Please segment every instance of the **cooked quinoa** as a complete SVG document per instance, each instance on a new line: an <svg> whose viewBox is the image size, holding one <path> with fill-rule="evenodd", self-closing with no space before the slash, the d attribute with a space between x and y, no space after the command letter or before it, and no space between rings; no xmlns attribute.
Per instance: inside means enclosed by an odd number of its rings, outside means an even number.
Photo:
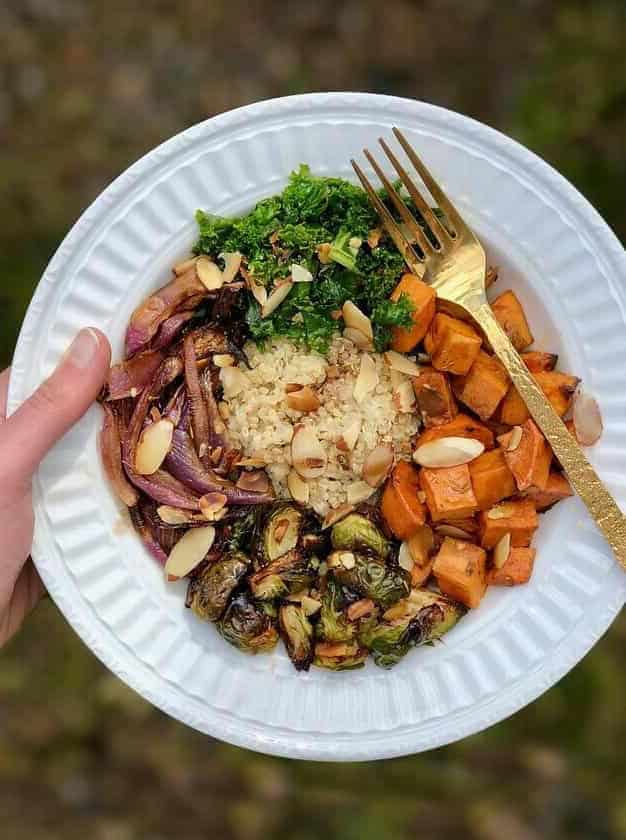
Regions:
<svg viewBox="0 0 626 840"><path fill-rule="evenodd" d="M306 351L287 340L274 340L262 350L251 342L245 346L252 370L243 369L248 383L239 393L226 399L229 434L234 446L241 449L245 456L263 460L278 496L288 498L287 477L291 468L291 443L295 425L303 424L313 429L326 452L327 466L322 476L308 481L310 492L309 504L322 515L348 501L347 491L350 486L362 481L362 469L367 454L380 444L392 444L396 458L411 458L411 445L420 423L415 412L401 413L394 403L390 371L381 354L369 353L375 364L378 380L372 392L359 404L353 394L363 354L351 341L336 336L332 341L327 357ZM308 385L315 389L322 405L315 412L305 413L288 408L286 387L293 384ZM335 445L348 424L358 417L361 421L361 430L352 453L342 451Z"/></svg>

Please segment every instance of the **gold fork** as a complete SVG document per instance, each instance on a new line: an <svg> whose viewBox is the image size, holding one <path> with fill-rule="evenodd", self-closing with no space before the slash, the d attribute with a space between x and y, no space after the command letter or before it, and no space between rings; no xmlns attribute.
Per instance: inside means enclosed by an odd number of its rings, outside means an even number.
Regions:
<svg viewBox="0 0 626 840"><path fill-rule="evenodd" d="M485 285L486 257L483 247L400 131L393 127L393 133L447 220L445 225L433 211L385 140L380 138L379 143L422 216L436 245L430 241L370 152L365 148L364 154L379 178L404 224L400 227L356 162L352 160L352 165L388 233L400 251L410 270L430 283L436 290L439 302L457 316L472 319L479 325L493 350L505 367L513 383L561 464L572 485L605 537L622 567L626 569L626 518L594 470L584 454L532 376L495 317L486 297ZM416 251L406 234L407 229L420 249Z"/></svg>

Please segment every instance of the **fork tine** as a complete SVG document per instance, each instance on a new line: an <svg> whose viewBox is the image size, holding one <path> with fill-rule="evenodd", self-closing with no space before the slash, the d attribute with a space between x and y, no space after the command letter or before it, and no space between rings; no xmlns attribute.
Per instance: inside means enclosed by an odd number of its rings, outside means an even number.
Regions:
<svg viewBox="0 0 626 840"><path fill-rule="evenodd" d="M422 162L412 147L398 128L393 127L393 132L413 165L421 177L428 189L440 208L446 215L456 231L457 235L468 230L466 225L461 216Z"/></svg>
<svg viewBox="0 0 626 840"><path fill-rule="evenodd" d="M435 236L442 242L446 242L450 240L450 235L441 222L433 212L431 208L391 149L383 138L379 138L379 142L385 153L395 169L410 195L417 208Z"/></svg>
<svg viewBox="0 0 626 840"><path fill-rule="evenodd" d="M421 250L425 256L432 256L434 252L433 247L391 183L369 151L364 148L364 155L372 166L390 198L417 242Z"/></svg>
<svg viewBox="0 0 626 840"><path fill-rule="evenodd" d="M398 226L391 213L383 203L365 175L353 158L351 164L364 189L370 198L380 217L387 231L406 262L414 273L421 277L424 273L424 262L422 257L417 254Z"/></svg>

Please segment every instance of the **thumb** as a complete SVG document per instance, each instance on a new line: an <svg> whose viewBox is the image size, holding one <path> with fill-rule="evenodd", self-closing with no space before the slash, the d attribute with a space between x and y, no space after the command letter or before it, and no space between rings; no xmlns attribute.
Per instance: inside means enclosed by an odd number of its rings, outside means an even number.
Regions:
<svg viewBox="0 0 626 840"><path fill-rule="evenodd" d="M111 353L108 340L99 330L87 328L80 331L64 354L54 372L3 424L0 445L0 461L3 465L3 473L10 473L11 480L28 482L40 462L47 452L84 413L97 396L107 376Z"/></svg>

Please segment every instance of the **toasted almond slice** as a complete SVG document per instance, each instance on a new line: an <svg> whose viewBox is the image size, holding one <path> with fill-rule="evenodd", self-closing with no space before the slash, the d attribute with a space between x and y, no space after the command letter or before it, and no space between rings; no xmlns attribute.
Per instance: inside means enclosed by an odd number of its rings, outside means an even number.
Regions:
<svg viewBox="0 0 626 840"><path fill-rule="evenodd" d="M295 427L291 445L291 454L293 466L301 477L306 479L317 478L324 473L327 462L326 454L315 433L311 428L299 424Z"/></svg>
<svg viewBox="0 0 626 840"><path fill-rule="evenodd" d="M205 519L209 521L216 521L221 518L226 513L227 498L225 494L218 492L211 492L206 494L199 499L199 504L200 510Z"/></svg>
<svg viewBox="0 0 626 840"><path fill-rule="evenodd" d="M250 457L240 458L235 464L235 466L246 467L259 468L263 468L267 466L267 460L261 457L250 456Z"/></svg>
<svg viewBox="0 0 626 840"><path fill-rule="evenodd" d="M231 367L235 365L235 357L231 354L215 354L213 357L213 362L216 366L220 368Z"/></svg>
<svg viewBox="0 0 626 840"><path fill-rule="evenodd" d="M447 524L444 524L433 527L436 533L442 536L447 536L456 539L466 540L471 539L471 534L456 526Z"/></svg>
<svg viewBox="0 0 626 840"><path fill-rule="evenodd" d="M346 496L348 504L352 505L356 505L368 499L374 491L374 488L365 481L356 481L346 487Z"/></svg>
<svg viewBox="0 0 626 840"><path fill-rule="evenodd" d="M511 452L516 450L520 444L523 436L523 430L521 426L517 425L512 428L511 435L509 442L507 446L507 451Z"/></svg>
<svg viewBox="0 0 626 840"><path fill-rule="evenodd" d="M320 401L316 393L308 386L301 386L296 390L290 391L287 395L286 400L287 404L290 409L305 412L316 411L320 406Z"/></svg>
<svg viewBox="0 0 626 840"><path fill-rule="evenodd" d="M362 422L361 418L357 416L352 419L346 426L342 434L337 440L336 445L339 450L349 452L353 450L356 444L361 431Z"/></svg>
<svg viewBox="0 0 626 840"><path fill-rule="evenodd" d="M184 274L192 268L193 268L197 261L198 257L193 257L176 264L173 268L173 271L176 276L180 276Z"/></svg>
<svg viewBox="0 0 626 840"><path fill-rule="evenodd" d="M311 616L317 613L321 609L322 605L322 602L307 595L304 595L301 600L301 605L304 612L306 616Z"/></svg>
<svg viewBox="0 0 626 840"><path fill-rule="evenodd" d="M329 557L329 564L335 568L339 566L348 569L354 568L356 561L355 555L349 551L334 551Z"/></svg>
<svg viewBox="0 0 626 840"><path fill-rule="evenodd" d="M293 286L293 281L288 281L276 286L267 299L266 303L261 308L261 318L266 318L274 312L287 297Z"/></svg>
<svg viewBox="0 0 626 840"><path fill-rule="evenodd" d="M229 418L231 413L230 408L226 402L220 401L218 404L218 411L221 418L226 422Z"/></svg>
<svg viewBox="0 0 626 840"><path fill-rule="evenodd" d="M231 283L235 278L239 272L242 260L242 254L238 252L226 252L219 255L224 261L225 266L222 272L225 284Z"/></svg>
<svg viewBox="0 0 626 840"><path fill-rule="evenodd" d="M394 456L393 447L389 444L382 444L377 446L367 455L363 465L362 474L363 479L373 488L380 486L386 478L393 464Z"/></svg>
<svg viewBox="0 0 626 840"><path fill-rule="evenodd" d="M353 603L349 606L346 612L349 621L355 621L372 612L375 608L375 604L373 600L369 599L361 599Z"/></svg>
<svg viewBox="0 0 626 840"><path fill-rule="evenodd" d="M170 525L180 525L189 524L194 521L194 515L189 511L166 505L157 506L157 514L164 523Z"/></svg>
<svg viewBox="0 0 626 840"><path fill-rule="evenodd" d="M432 528L427 525L423 525L406 541L415 564L422 568L429 563L430 557L435 544L434 536Z"/></svg>
<svg viewBox="0 0 626 840"><path fill-rule="evenodd" d="M355 504L343 504L336 508L331 508L325 516L323 520L321 529L325 530L344 518L355 509Z"/></svg>
<svg viewBox="0 0 626 840"><path fill-rule="evenodd" d="M228 398L234 397L242 391L248 386L249 382L248 378L239 367L224 367L220 368L219 377L223 388L224 396Z"/></svg>
<svg viewBox="0 0 626 840"><path fill-rule="evenodd" d="M393 389L397 389L407 382L411 384L409 380L406 375L392 368L388 368L390 377L391 384Z"/></svg>
<svg viewBox="0 0 626 840"><path fill-rule="evenodd" d="M348 243L348 247L352 254L356 257L360 248L362 244L362 238L354 236L349 239Z"/></svg>
<svg viewBox="0 0 626 840"><path fill-rule="evenodd" d="M432 361L430 354L423 352L417 352L417 362L422 365L429 366Z"/></svg>
<svg viewBox="0 0 626 840"><path fill-rule="evenodd" d="M474 439L457 437L446 437L423 444L416 449L413 455L414 461L424 467L439 468L456 466L468 463L483 453L485 446L479 441Z"/></svg>
<svg viewBox="0 0 626 840"><path fill-rule="evenodd" d="M345 339L351 341L358 349L370 351L373 350L373 343L366 335L359 330L348 327L344 329L342 334Z"/></svg>
<svg viewBox="0 0 626 840"><path fill-rule="evenodd" d="M497 505L490 509L487 514L487 518L494 520L505 518L509 517L512 512L512 507L505 502Z"/></svg>
<svg viewBox="0 0 626 840"><path fill-rule="evenodd" d="M188 530L175 545L170 553L165 566L165 572L168 580L181 578L186 576L203 560L213 544L216 532L212 524L204 527L195 528Z"/></svg>
<svg viewBox="0 0 626 840"><path fill-rule="evenodd" d="M267 475L264 471L258 470L260 471L251 471L243 472L239 477L236 483L236 486L241 489L252 492L265 493L269 490L269 480Z"/></svg>
<svg viewBox="0 0 626 840"><path fill-rule="evenodd" d="M421 371L420 367L413 361L408 358L404 355L392 350L391 350L384 353L384 359L387 365L392 369L411 377L416 377L420 375Z"/></svg>
<svg viewBox="0 0 626 840"><path fill-rule="evenodd" d="M142 433L136 450L135 461L135 470L141 475L150 475L158 470L169 451L171 445L174 425L170 419L162 419L146 427Z"/></svg>
<svg viewBox="0 0 626 840"><path fill-rule="evenodd" d="M367 240L368 245L372 250L378 247L380 240L382 236L382 229L379 227L371 229L368 233Z"/></svg>
<svg viewBox="0 0 626 840"><path fill-rule="evenodd" d="M304 283L312 282L313 276L311 272L304 266L295 263L290 265L291 277L294 283L299 283L306 282Z"/></svg>
<svg viewBox="0 0 626 840"><path fill-rule="evenodd" d="M412 571L414 564L414 560L408 543L406 541L401 544L398 555L398 565L410 573Z"/></svg>
<svg viewBox="0 0 626 840"><path fill-rule="evenodd" d="M287 485L292 498L300 504L308 504L310 493L310 489L307 483L303 480L295 469L291 469L287 478Z"/></svg>
<svg viewBox="0 0 626 840"><path fill-rule="evenodd" d="M379 381L378 374L374 360L368 354L363 354L361 358L361 362L358 376L354 386L353 395L355 399L358 403L362 403L375 388Z"/></svg>
<svg viewBox="0 0 626 840"><path fill-rule="evenodd" d="M392 391L392 403L399 413L411 413L415 410L416 404L416 399L414 390L410 381L406 380Z"/></svg>
<svg viewBox="0 0 626 840"><path fill-rule="evenodd" d="M511 546L511 533L506 533L498 542L495 547L493 553L493 561L494 565L497 569L501 569L504 565L509 557Z"/></svg>
<svg viewBox="0 0 626 840"><path fill-rule="evenodd" d="M224 275L217 265L207 257L198 257L196 264L196 269L198 277L207 290L212 291L219 289L224 285Z"/></svg>
<svg viewBox="0 0 626 840"><path fill-rule="evenodd" d="M245 276L246 284L252 295L261 307L265 306L268 300L268 294L265 286L257 281L255 277L250 273L246 271Z"/></svg>
<svg viewBox="0 0 626 840"><path fill-rule="evenodd" d="M586 392L579 386L574 395L572 410L572 419L576 438L582 446L592 446L598 441L602 434L603 428L603 422L599 406L595 398Z"/></svg>
<svg viewBox="0 0 626 840"><path fill-rule="evenodd" d="M371 343L373 340L373 330L371 321L350 299L343 304L342 311L343 318L347 328L356 330L363 334Z"/></svg>

